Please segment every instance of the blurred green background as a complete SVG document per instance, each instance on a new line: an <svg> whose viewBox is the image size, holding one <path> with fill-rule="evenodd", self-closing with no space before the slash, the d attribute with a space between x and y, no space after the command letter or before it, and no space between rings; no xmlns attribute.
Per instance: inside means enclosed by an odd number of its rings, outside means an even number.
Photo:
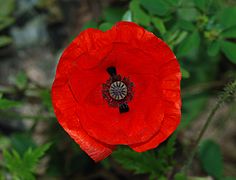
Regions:
<svg viewBox="0 0 236 180"><path fill-rule="evenodd" d="M236 180L236 115L235 88L222 90L226 84L236 79L236 0L231 0L0 0L0 180L62 179L77 180L83 179L114 180L124 179L193 180ZM50 91L55 72L56 65L63 50L81 31L89 27L98 28L103 31L110 29L113 24L121 20L135 22L164 40L172 49L175 53L181 66L182 78L182 120L178 130L165 142L156 149L140 154L133 151L126 147L119 147L110 157L99 163L94 163L68 136L56 121L51 104ZM186 162L193 147L193 143L212 109L219 100L224 91L231 96L218 109L197 150L197 154L187 174L180 171Z"/></svg>

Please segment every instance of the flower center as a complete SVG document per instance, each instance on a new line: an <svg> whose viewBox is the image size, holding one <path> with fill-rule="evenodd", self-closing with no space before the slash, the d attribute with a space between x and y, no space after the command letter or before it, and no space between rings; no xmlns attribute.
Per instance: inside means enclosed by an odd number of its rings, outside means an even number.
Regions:
<svg viewBox="0 0 236 180"><path fill-rule="evenodd" d="M127 95L127 86L121 81L116 81L114 82L110 85L110 87L109 92L111 97L116 100L120 100L124 99Z"/></svg>
<svg viewBox="0 0 236 180"><path fill-rule="evenodd" d="M109 106L114 107L119 107L120 114L121 113L128 112L129 110L128 102L132 100L133 96L133 83L126 77L121 77L121 75L117 75L116 72L116 68L114 67L109 67L108 66L107 71L110 76L110 78L103 84L102 91L103 98L107 101Z"/></svg>

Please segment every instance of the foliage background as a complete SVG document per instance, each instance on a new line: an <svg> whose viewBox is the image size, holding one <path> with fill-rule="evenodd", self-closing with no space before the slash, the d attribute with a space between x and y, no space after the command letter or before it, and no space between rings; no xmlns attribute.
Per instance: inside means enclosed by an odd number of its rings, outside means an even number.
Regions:
<svg viewBox="0 0 236 180"><path fill-rule="evenodd" d="M236 146L235 139L236 135L235 112L236 104L234 98L236 87L231 84L230 88L223 90L225 85L236 79L236 0L230 0L96 0L0 0L0 179L99 179L153 179L164 180L169 179L182 180L186 179L199 180L215 179L220 180L233 180L236 176ZM120 147L108 158L100 163L94 163L68 136L57 123L51 104L50 89L58 59L62 51L79 32L89 27L98 28L104 31L108 29L116 22L122 20L135 22L152 32L169 44L175 53L179 61L183 78L182 83L182 97L183 103L181 124L176 132L158 148L141 154L134 152L127 147ZM225 93L227 97L217 111L213 119L197 148L197 154L187 172L182 170L189 158L190 154L196 146L195 141L209 114Z"/></svg>

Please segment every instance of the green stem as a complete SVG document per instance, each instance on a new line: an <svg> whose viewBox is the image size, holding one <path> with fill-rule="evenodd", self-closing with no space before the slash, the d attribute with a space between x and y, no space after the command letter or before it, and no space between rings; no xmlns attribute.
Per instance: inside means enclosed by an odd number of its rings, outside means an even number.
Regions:
<svg viewBox="0 0 236 180"><path fill-rule="evenodd" d="M188 159L186 164L183 170L187 175L187 172L191 165L195 155L197 151L197 149L202 138L209 125L212 120L214 115L220 106L222 102L220 101L218 101L218 102L212 110L209 115L205 123L198 136L196 140L195 145L191 154L190 155L189 159Z"/></svg>
<svg viewBox="0 0 236 180"><path fill-rule="evenodd" d="M183 167L182 171L184 171L187 175L187 172L191 165L193 160L196 153L201 140L208 127L212 120L217 110L218 110L222 103L223 103L228 99L235 93L236 89L236 80L230 84L227 85L224 89L224 91L222 95L214 107L211 111L207 118L205 123L198 136L195 143L193 150L190 155L185 166Z"/></svg>

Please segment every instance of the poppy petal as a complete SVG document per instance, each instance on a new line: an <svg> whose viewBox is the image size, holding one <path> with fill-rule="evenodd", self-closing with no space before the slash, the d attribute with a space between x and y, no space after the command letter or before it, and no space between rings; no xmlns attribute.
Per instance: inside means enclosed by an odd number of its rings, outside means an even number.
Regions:
<svg viewBox="0 0 236 180"><path fill-rule="evenodd" d="M103 58L110 50L112 46L111 45L112 36L107 36L109 35L102 32L102 31L90 28L85 31L81 32L72 42L66 49L63 53L58 64L57 68L56 77L61 76L64 78L68 76L74 69L80 65L79 67L84 69L88 68L92 68L94 66L98 65ZM89 60L81 57L85 54L87 54L90 58ZM99 49L99 53L97 53L98 51Z"/></svg>
<svg viewBox="0 0 236 180"><path fill-rule="evenodd" d="M178 125L180 121L180 117L176 116L172 116L174 117L168 117L164 118L161 128L158 132L158 133L154 135L151 139L144 143L135 144L131 145L129 145L131 148L137 152L142 152L155 148L164 141L171 135Z"/></svg>
<svg viewBox="0 0 236 180"><path fill-rule="evenodd" d="M155 148L161 143L169 137L177 127L179 125L181 117L181 108L180 91L179 89L181 76L179 66L177 62L178 61L170 61L169 63L162 68L162 73L161 71L162 77L161 81L162 93L162 98L164 105L165 109L165 113L163 121L160 129L154 136L144 143L142 143L130 145L130 147L134 150L138 152L142 152L151 149Z"/></svg>
<svg viewBox="0 0 236 180"><path fill-rule="evenodd" d="M81 124L88 134L96 139L105 143L114 144L128 144L138 142L145 141L151 137L160 127L161 122L163 118L163 111L162 104L159 100L158 89L155 94L151 94L153 89L156 85L156 78L151 76L139 75L130 75L131 78L135 84L137 88L136 95L140 94L140 97L135 97L129 104L130 108L130 112L124 114L120 114L117 108L113 108L109 107L107 103L103 98L101 92L101 84L98 84L94 87L92 82L87 84L86 87L93 86L92 91L84 93L82 93L87 95L84 97L80 96L81 93L77 93L84 91L83 87L80 88L81 91L78 92L80 85L72 86L72 90L78 99L80 108L78 110L78 115L81 121ZM73 78L74 85L77 78ZM150 97L149 101L147 101L147 96Z"/></svg>
<svg viewBox="0 0 236 180"><path fill-rule="evenodd" d="M107 145L98 141L97 141L88 135L81 126L76 112L77 110L77 104L66 81L60 80L62 79L58 79L54 81L52 88L52 97L55 113L59 122L61 125L65 130L80 146L93 160L98 161L99 161L105 158L111 154L113 149L115 148L115 146Z"/></svg>
<svg viewBox="0 0 236 180"><path fill-rule="evenodd" d="M162 102L160 102L160 89L159 76L162 66L174 58L176 62L175 56L166 44L147 31L133 23L120 22L110 30L98 36L102 39L108 34L112 32L113 40L113 44L112 48L107 55L103 57L98 66L88 69L81 68L82 65L79 61L84 62L94 60L87 54L81 55L75 70L70 76L70 86L75 97L80 107L78 110L78 114L82 126L90 136L105 143L114 144L131 144L139 142L143 142L151 138L159 129L164 116L164 112ZM105 100L103 99L101 91L102 85L109 78L109 74L106 72L106 68L112 65L115 66L118 72L119 73L129 78L134 83L135 89L135 94L133 99L129 104L130 108L130 112L126 114L121 114L114 108L109 107ZM150 47L153 51L158 53L150 53ZM149 41L154 46L149 47ZM149 49L146 49L146 44ZM135 42L133 44L129 42Z"/></svg>

